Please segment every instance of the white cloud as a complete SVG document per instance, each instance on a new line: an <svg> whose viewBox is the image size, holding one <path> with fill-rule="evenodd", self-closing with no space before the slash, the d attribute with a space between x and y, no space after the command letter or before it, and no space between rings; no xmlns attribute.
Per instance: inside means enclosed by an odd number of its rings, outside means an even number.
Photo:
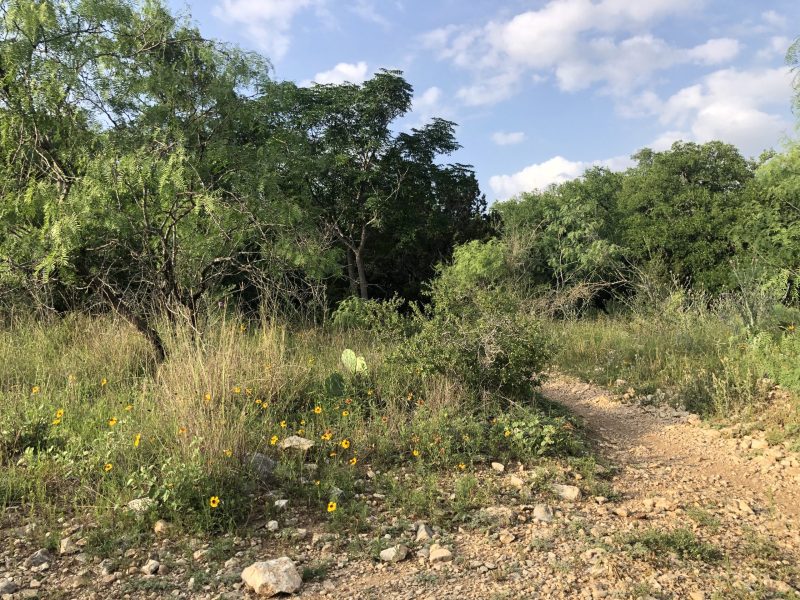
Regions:
<svg viewBox="0 0 800 600"><path fill-rule="evenodd" d="M499 131L492 134L492 139L494 143L501 146L518 144L522 142L527 138L524 132L507 132Z"/></svg>
<svg viewBox="0 0 800 600"><path fill-rule="evenodd" d="M324 84L341 84L345 82L359 84L365 81L368 71L368 66L366 62L362 61L356 63L347 63L343 62L339 63L329 70L320 72L315 75L312 80L303 81L301 85L307 86L313 83Z"/></svg>
<svg viewBox="0 0 800 600"><path fill-rule="evenodd" d="M290 43L289 32L292 20L298 12L313 6L319 5L320 0L222 0L211 10L214 16L228 23L242 24L248 36L273 60L279 60L287 53Z"/></svg>
<svg viewBox="0 0 800 600"><path fill-rule="evenodd" d="M412 100L412 107L411 114L407 122L409 127L421 127L435 117L448 118L452 117L452 111L443 102L443 92L438 86L433 86L426 89L421 93L415 94Z"/></svg>
<svg viewBox="0 0 800 600"><path fill-rule="evenodd" d="M783 36L772 36L766 46L757 52L756 57L760 60L768 61L776 59L783 60L792 41L790 38Z"/></svg>
<svg viewBox="0 0 800 600"><path fill-rule="evenodd" d="M782 115L790 100L792 89L792 73L787 67L752 70L723 69L713 72L702 79L701 83L683 88L662 102L650 92L645 101L639 103L639 107L658 117L659 121L670 129L653 142L653 148L663 149L678 138L688 141L704 142L717 139L736 145L747 155L756 155L766 148L774 146L791 130L792 124Z"/></svg>
<svg viewBox="0 0 800 600"><path fill-rule="evenodd" d="M649 80L656 71L687 63L717 65L732 60L740 51L739 41L729 38L715 38L691 48L677 47L649 33L646 29L664 17L697 10L704 2L692 0L649 0L645 3L626 0L551 0L539 9L522 12L506 20L493 21L484 26L471 28L451 25L428 32L422 38L423 46L434 51L438 58L475 73L474 81L460 90L457 96L468 105L484 105L497 103L513 95L524 75L530 75L538 80L552 73L562 91L575 91L599 84L606 90L621 97Z"/></svg>
<svg viewBox="0 0 800 600"><path fill-rule="evenodd" d="M571 161L561 156L556 156L543 162L530 165L518 172L510 175L497 175L490 178L489 184L497 199L505 199L526 191L541 190L552 184L558 184L579 177L589 168L593 166L603 166L612 170L623 170L634 164L630 158L622 156L607 159L588 162L580 161Z"/></svg>
<svg viewBox="0 0 800 600"><path fill-rule="evenodd" d="M349 10L361 17L362 19L376 23L384 27L390 27L390 22L385 17L378 12L374 0L354 0L349 7Z"/></svg>
<svg viewBox="0 0 800 600"><path fill-rule="evenodd" d="M777 29L783 29L787 25L787 21L786 17L780 14L773 10L769 10L762 13L761 17L764 22L773 27Z"/></svg>

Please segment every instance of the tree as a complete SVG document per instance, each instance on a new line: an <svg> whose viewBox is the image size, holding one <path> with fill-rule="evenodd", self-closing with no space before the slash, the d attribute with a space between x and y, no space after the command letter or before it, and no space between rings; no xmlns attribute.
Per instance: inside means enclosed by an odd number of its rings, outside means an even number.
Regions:
<svg viewBox="0 0 800 600"><path fill-rule="evenodd" d="M743 158L734 146L714 141L703 144L675 142L670 150L658 153L646 148L633 156L638 164L625 175L614 218L621 224L621 243L628 248L628 259L639 264L655 259L662 260L667 268L687 285L693 285L711 292L719 292L736 287L730 264L740 246L736 233L742 220L747 218L744 193L754 174L755 164Z"/></svg>
<svg viewBox="0 0 800 600"><path fill-rule="evenodd" d="M293 237L297 197L288 198L279 193L278 168L284 149L271 145L270 130L279 127L257 110L256 98L272 90L265 59L202 38L197 30L172 16L162 4L151 0L136 8L121 0L95 2L14 0L3 5L0 27L0 165L0 253L5 281L27 286L43 282L83 301L112 307L136 325L151 341L158 356L165 356L154 322L165 311L172 321L185 314L194 326L199 302L230 277L264 275L294 261L281 240Z"/></svg>
<svg viewBox="0 0 800 600"><path fill-rule="evenodd" d="M311 195L327 228L335 235L345 256L351 292L367 299L370 294L369 265L374 259L377 234L394 239L402 245L393 251L402 258L410 248L408 243L426 222L431 225L436 219L446 222L437 232L445 242L434 242L449 249L454 244L453 221L467 225L481 214L483 200L469 167L462 165L443 166L436 163L437 159L458 149L454 123L437 118L422 127L398 133L392 130L411 107L412 89L399 72L383 70L362 84L320 85L297 89L296 127L305 132L310 150L304 154L310 158L308 184Z"/></svg>

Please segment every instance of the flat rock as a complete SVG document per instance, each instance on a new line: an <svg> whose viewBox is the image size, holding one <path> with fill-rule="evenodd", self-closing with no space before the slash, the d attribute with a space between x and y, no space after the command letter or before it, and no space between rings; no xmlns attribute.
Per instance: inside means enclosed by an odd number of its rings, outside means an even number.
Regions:
<svg viewBox="0 0 800 600"><path fill-rule="evenodd" d="M257 452L246 454L245 459L246 463L258 478L265 481L270 479L272 477L274 470L277 465L276 461L261 453Z"/></svg>
<svg viewBox="0 0 800 600"><path fill-rule="evenodd" d="M380 559L385 562L395 563L404 560L408 555L408 549L404 544L400 544L387 548L380 552Z"/></svg>
<svg viewBox="0 0 800 600"><path fill-rule="evenodd" d="M294 564L290 558L284 557L267 561L257 562L244 569L241 575L242 581L258 595L264 597L270 597L281 593L292 594L299 590L302 584L302 580Z"/></svg>
<svg viewBox="0 0 800 600"><path fill-rule="evenodd" d="M160 520L156 521L154 525L154 532L158 535L164 535L168 533L169 529L169 523L161 518Z"/></svg>
<svg viewBox="0 0 800 600"><path fill-rule="evenodd" d="M11 579L7 578L2 578L4 579L0 579L0 595L8 594L12 594L16 592L18 588L17 584Z"/></svg>
<svg viewBox="0 0 800 600"><path fill-rule="evenodd" d="M533 510L533 518L537 521L549 523L553 521L554 515L552 509L546 504L542 504L540 503L535 506Z"/></svg>
<svg viewBox="0 0 800 600"><path fill-rule="evenodd" d="M557 496L564 500L571 501L578 501L582 496L581 490L576 486L560 484L552 484L551 489Z"/></svg>
<svg viewBox="0 0 800 600"><path fill-rule="evenodd" d="M432 539L434 534L433 530L425 523L420 523L416 533L415 542L423 542Z"/></svg>
<svg viewBox="0 0 800 600"><path fill-rule="evenodd" d="M314 446L314 442L312 440L299 436L293 435L282 440L279 446L282 449L292 449L290 448L298 449L305 452Z"/></svg>
<svg viewBox="0 0 800 600"><path fill-rule="evenodd" d="M46 563L51 564L54 560L51 554L45 549L40 549L30 556L25 560L24 565L27 568L33 567L37 567L41 566Z"/></svg>
<svg viewBox="0 0 800 600"><path fill-rule="evenodd" d="M59 555L71 555L76 554L81 550L70 537L65 537L60 540L59 549Z"/></svg>
<svg viewBox="0 0 800 600"><path fill-rule="evenodd" d="M148 575L156 575L159 571L160 565L159 561L153 559L149 559L141 568L140 570L143 574Z"/></svg>
<svg viewBox="0 0 800 600"><path fill-rule="evenodd" d="M491 464L491 468L495 471L499 473L503 473L505 470L505 466L501 463L496 462L492 462Z"/></svg>
<svg viewBox="0 0 800 600"><path fill-rule="evenodd" d="M453 557L452 553L449 549L442 547L438 544L434 544L430 547L429 558L429 562L433 564L435 563L452 561Z"/></svg>

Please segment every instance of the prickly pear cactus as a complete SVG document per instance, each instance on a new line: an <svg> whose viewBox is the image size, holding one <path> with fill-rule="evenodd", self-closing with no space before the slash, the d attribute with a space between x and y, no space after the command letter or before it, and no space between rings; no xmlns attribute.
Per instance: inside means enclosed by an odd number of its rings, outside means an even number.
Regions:
<svg viewBox="0 0 800 600"><path fill-rule="evenodd" d="M365 360L363 356L357 356L353 350L349 349L345 349L342 353L341 357L341 361L348 372L353 375L361 375L366 374L367 368Z"/></svg>

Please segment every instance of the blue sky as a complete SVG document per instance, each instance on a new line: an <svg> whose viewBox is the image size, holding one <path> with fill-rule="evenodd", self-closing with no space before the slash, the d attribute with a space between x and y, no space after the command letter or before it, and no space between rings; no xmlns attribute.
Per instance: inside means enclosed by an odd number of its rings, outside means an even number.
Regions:
<svg viewBox="0 0 800 600"><path fill-rule="evenodd" d="M800 3L795 0L551 0L547 1L437 0L206 0L187 4L172 0L174 8L190 12L204 34L262 52L272 60L275 78L307 83L361 82L381 67L402 69L415 91L414 110L403 125L415 126L436 115L458 122L458 138L463 147L452 159L473 164L489 201L577 176L591 163L621 169L630 164L630 154L643 147L665 149L676 139L702 142L717 138L735 144L748 156L757 156L765 148L776 147L797 134L791 108L792 75L784 64L784 54L791 41L800 36Z"/></svg>

